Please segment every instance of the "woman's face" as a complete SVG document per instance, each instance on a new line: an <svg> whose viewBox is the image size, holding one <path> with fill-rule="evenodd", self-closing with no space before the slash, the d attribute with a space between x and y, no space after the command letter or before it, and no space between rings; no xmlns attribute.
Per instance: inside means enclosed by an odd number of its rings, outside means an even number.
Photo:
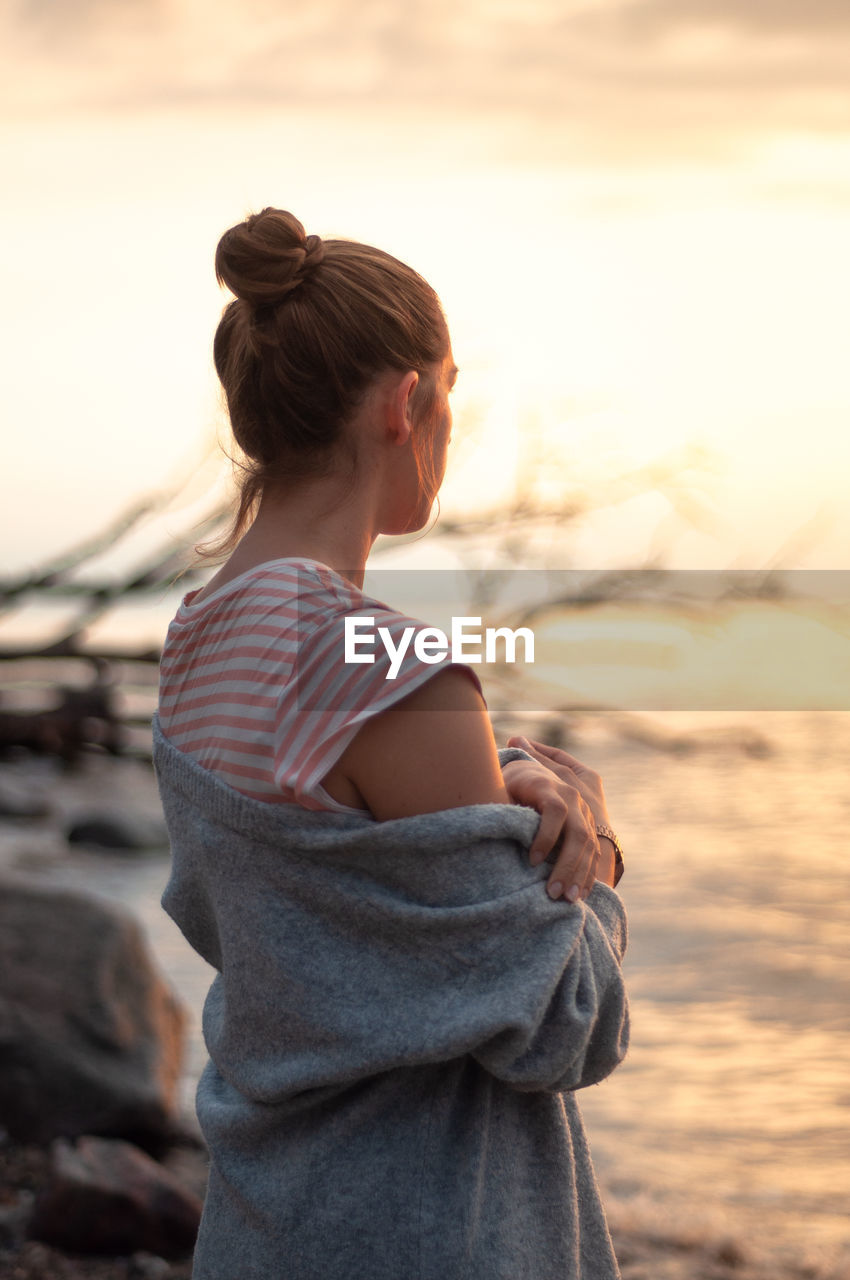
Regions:
<svg viewBox="0 0 850 1280"><path fill-rule="evenodd" d="M436 400L433 411L432 421L431 474L427 479L432 479L436 486L431 496L432 503L444 479L447 463L447 451L450 440L453 420L449 397L454 387L458 371L450 348L440 367L436 385Z"/></svg>
<svg viewBox="0 0 850 1280"><path fill-rule="evenodd" d="M423 527L427 522L435 499L444 479L453 420L449 398L458 373L450 347L440 366L434 368L434 394L427 412L422 421L414 424L418 498L415 515L410 526L411 530Z"/></svg>
<svg viewBox="0 0 850 1280"><path fill-rule="evenodd" d="M452 427L452 416L449 398L457 373L450 347L444 359L430 367L418 379L412 370L401 377L397 372L384 375L377 386L379 423L383 414L403 412L407 427L406 433L394 438L388 454L384 448L385 484L381 503L380 532L394 535L415 532L426 525L446 471L448 448ZM403 407L399 397L407 397Z"/></svg>

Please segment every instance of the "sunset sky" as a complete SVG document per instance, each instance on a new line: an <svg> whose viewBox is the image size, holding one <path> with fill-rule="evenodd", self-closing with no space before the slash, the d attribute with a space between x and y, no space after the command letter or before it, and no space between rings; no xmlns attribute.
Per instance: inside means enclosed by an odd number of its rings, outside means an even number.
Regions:
<svg viewBox="0 0 850 1280"><path fill-rule="evenodd" d="M266 203L291 208L313 232L367 239L412 262L444 298L459 366L453 465L442 508L455 513L531 488L545 498L583 491L599 512L569 532L570 564L636 564L660 555L675 567L847 567L850 380L848 376L850 153L850 8L840 0L632 0L628 3L521 0L284 4L263 0L6 0L0 11L3 185L0 194L0 269L4 301L4 463L0 485L2 569L23 568L100 529L135 495L197 471L221 426L209 347L222 302L211 268L215 242L226 227ZM652 478L681 472L674 488Z"/></svg>

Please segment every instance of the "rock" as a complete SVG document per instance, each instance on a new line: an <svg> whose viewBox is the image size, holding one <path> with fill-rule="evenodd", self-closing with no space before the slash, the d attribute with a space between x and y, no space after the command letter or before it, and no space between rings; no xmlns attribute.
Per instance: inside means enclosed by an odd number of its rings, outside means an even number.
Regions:
<svg viewBox="0 0 850 1280"><path fill-rule="evenodd" d="M78 1253L127 1255L142 1251L152 1255L177 1256L190 1252L194 1245L202 1209L200 1200L182 1187L175 1178L142 1151L126 1142L83 1136L74 1147L61 1138L53 1144L50 1177L46 1188L36 1201L29 1230L32 1239ZM152 1264L140 1274L164 1274Z"/></svg>
<svg viewBox="0 0 850 1280"><path fill-rule="evenodd" d="M747 1254L740 1242L734 1239L728 1239L720 1242L713 1250L715 1260L723 1266L731 1270L740 1268L746 1265L749 1259Z"/></svg>
<svg viewBox="0 0 850 1280"><path fill-rule="evenodd" d="M31 1192L21 1192L13 1199L0 1201L0 1250L12 1250L20 1247L26 1237L29 1224L31 1219L34 1197Z"/></svg>
<svg viewBox="0 0 850 1280"><path fill-rule="evenodd" d="M0 783L0 818L25 819L39 819L49 816L50 807L45 797L25 784L11 778L1 778Z"/></svg>
<svg viewBox="0 0 850 1280"><path fill-rule="evenodd" d="M172 1147L160 1157L160 1162L183 1187L193 1192L201 1201L205 1200L209 1175L209 1155L203 1142L184 1142Z"/></svg>
<svg viewBox="0 0 850 1280"><path fill-rule="evenodd" d="M185 1014L169 987L155 970L141 928L126 910L72 890L46 888L37 881L8 873L0 877L0 1122L15 1142L45 1144L56 1137L88 1133L128 1138L152 1150L169 1139L176 1129L175 1103L184 1043Z"/></svg>
<svg viewBox="0 0 850 1280"><path fill-rule="evenodd" d="M127 1274L129 1280L162 1280L169 1275L171 1269L168 1263L164 1258L141 1251L133 1255L129 1262Z"/></svg>
<svg viewBox="0 0 850 1280"><path fill-rule="evenodd" d="M62 1259L57 1257L43 1245L33 1242L27 1242L15 1256L15 1268L12 1274L16 1280L33 1280L37 1277L49 1276L53 1280L69 1280L73 1273L72 1266Z"/></svg>
<svg viewBox="0 0 850 1280"><path fill-rule="evenodd" d="M5 859L7 869L23 873L42 873L67 861L68 851L67 844L58 832L49 831L27 839L19 839L8 847Z"/></svg>
<svg viewBox="0 0 850 1280"><path fill-rule="evenodd" d="M164 821L143 814L120 811L101 812L78 816L67 830L67 839L70 843L87 844L111 849L132 851L153 848L167 847L169 842Z"/></svg>

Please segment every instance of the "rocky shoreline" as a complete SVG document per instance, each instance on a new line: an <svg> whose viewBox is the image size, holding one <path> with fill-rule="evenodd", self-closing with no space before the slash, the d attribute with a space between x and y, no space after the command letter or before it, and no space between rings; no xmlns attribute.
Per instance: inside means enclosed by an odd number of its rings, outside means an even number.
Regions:
<svg viewBox="0 0 850 1280"><path fill-rule="evenodd" d="M167 1258L149 1249L138 1248L124 1255L89 1252L82 1254L30 1237L37 1209L50 1194L53 1181L51 1149L42 1146L5 1142L0 1147L0 1276L5 1280L169 1280L188 1280L191 1275L191 1250L185 1248L174 1257ZM161 1165L168 1178L183 1188L190 1201L202 1202L206 1183L207 1157L200 1144L176 1146L162 1158Z"/></svg>
<svg viewBox="0 0 850 1280"><path fill-rule="evenodd" d="M78 1254L27 1237L26 1224L33 1208L50 1183L51 1157L48 1148L7 1143L0 1145L0 1277L4 1280L191 1280L191 1254L168 1258L144 1248L125 1255ZM676 1235L640 1228L612 1206L612 1232L623 1280L848 1280L850 1269L777 1261L776 1257L759 1256L754 1246L731 1238L707 1238L684 1231ZM163 1168L192 1196L203 1197L207 1167L206 1153L198 1143L173 1147L162 1159Z"/></svg>

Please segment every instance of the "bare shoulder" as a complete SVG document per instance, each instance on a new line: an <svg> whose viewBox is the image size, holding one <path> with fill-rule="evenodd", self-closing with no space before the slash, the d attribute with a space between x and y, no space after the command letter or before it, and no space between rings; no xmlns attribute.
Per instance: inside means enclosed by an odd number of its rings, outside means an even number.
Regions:
<svg viewBox="0 0 850 1280"><path fill-rule="evenodd" d="M447 666L395 706L367 721L347 748L338 764L338 770L354 787L374 816L381 820L481 803L509 803L502 778L494 736L483 699L466 671Z"/></svg>

